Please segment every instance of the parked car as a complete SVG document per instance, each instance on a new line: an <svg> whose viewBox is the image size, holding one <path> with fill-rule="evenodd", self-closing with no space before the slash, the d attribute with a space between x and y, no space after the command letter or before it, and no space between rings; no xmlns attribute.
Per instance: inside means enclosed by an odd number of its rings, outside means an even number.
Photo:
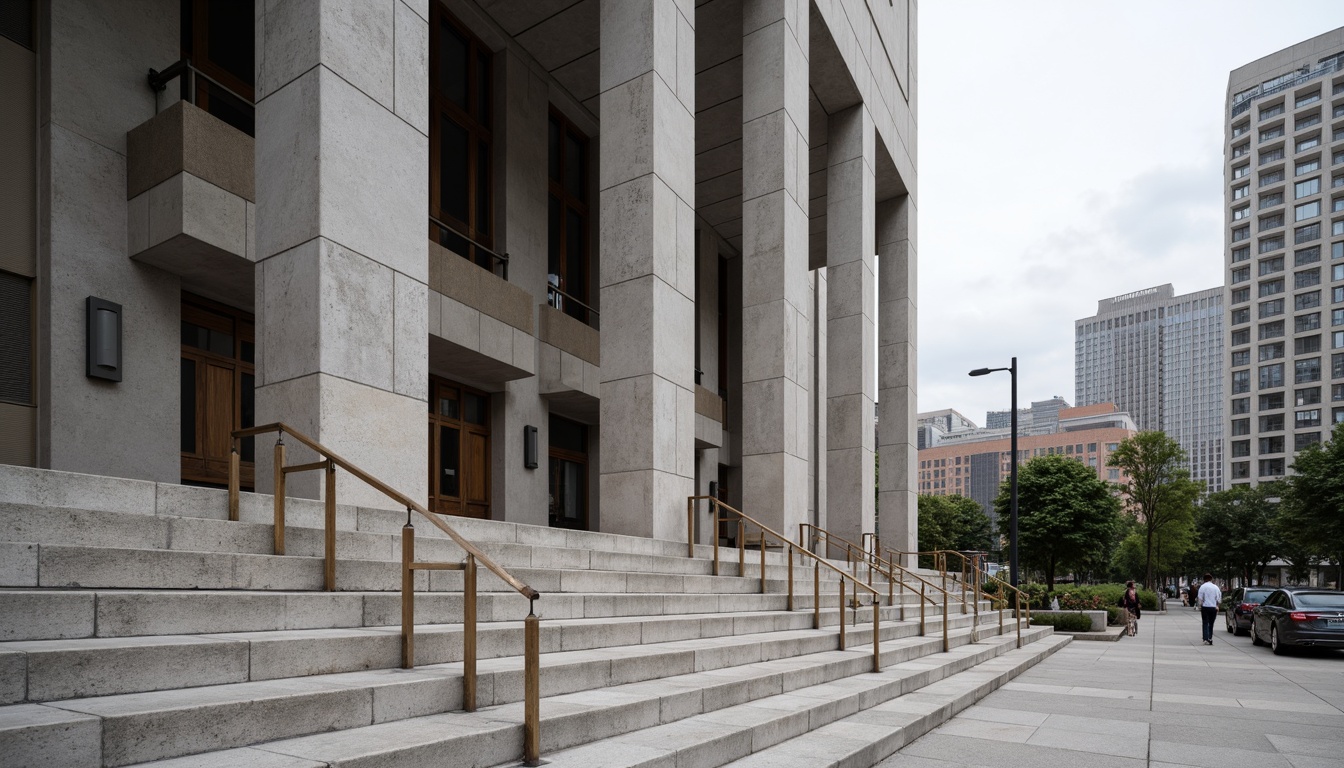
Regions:
<svg viewBox="0 0 1344 768"><path fill-rule="evenodd" d="M1290 648L1300 646L1334 648L1344 648L1344 592L1300 588L1275 590L1252 610L1251 636L1254 645L1269 644L1274 653L1280 655L1287 653Z"/></svg>
<svg viewBox="0 0 1344 768"><path fill-rule="evenodd" d="M1250 586L1248 587L1239 587L1229 593L1222 601L1221 608L1225 618L1226 632L1237 634L1244 634L1250 631L1252 618L1251 611L1267 597L1275 591L1276 587Z"/></svg>

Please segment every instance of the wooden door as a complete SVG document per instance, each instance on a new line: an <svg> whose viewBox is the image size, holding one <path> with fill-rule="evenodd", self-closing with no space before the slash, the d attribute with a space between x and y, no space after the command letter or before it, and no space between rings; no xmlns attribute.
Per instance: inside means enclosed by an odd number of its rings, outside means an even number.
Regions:
<svg viewBox="0 0 1344 768"><path fill-rule="evenodd" d="M429 423L429 508L438 513L489 519L491 497L489 395L457 383L436 378L431 380Z"/></svg>
<svg viewBox="0 0 1344 768"><path fill-rule="evenodd" d="M250 315L198 297L183 295L181 337L181 391L180 426L181 478L184 483L224 487L228 482L232 431L253 425L254 374L253 321ZM253 440L249 437L241 446L241 486L250 490L254 482Z"/></svg>

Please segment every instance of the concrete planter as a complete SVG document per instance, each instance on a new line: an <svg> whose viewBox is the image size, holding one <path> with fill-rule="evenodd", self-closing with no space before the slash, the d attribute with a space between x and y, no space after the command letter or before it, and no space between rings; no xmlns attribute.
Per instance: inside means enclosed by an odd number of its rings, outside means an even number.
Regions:
<svg viewBox="0 0 1344 768"><path fill-rule="evenodd" d="M1073 613L1081 613L1088 616L1091 621L1091 627L1090 631L1105 631L1107 624L1107 612L1104 610L1088 611L1044 610L1033 610L1032 615L1058 614Z"/></svg>

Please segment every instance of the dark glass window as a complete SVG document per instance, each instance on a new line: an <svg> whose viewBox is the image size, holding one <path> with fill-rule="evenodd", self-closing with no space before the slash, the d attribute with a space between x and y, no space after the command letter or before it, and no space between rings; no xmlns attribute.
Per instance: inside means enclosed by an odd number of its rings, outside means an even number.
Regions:
<svg viewBox="0 0 1344 768"><path fill-rule="evenodd" d="M493 253L493 189L492 136L493 80L491 51L437 3L431 3L430 44L430 239L492 272L501 268Z"/></svg>
<svg viewBox="0 0 1344 768"><path fill-rule="evenodd" d="M589 155L587 138L556 110L551 110L548 126L549 175L548 236L548 303L591 326L596 320L582 304L589 304L590 252L589 207L587 196Z"/></svg>
<svg viewBox="0 0 1344 768"><path fill-rule="evenodd" d="M254 135L254 54L255 50L254 15L254 0L180 0L181 54L205 77L197 77L195 83L195 103L200 108L249 135ZM180 78L183 98L188 97L189 77Z"/></svg>

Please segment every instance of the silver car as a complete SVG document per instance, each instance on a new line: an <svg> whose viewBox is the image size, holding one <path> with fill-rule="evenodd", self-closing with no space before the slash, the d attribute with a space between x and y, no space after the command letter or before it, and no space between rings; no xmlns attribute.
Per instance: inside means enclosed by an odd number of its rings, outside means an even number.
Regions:
<svg viewBox="0 0 1344 768"><path fill-rule="evenodd" d="M1258 646L1268 643L1275 654L1283 655L1292 647L1344 648L1344 592L1323 590L1276 590L1252 611L1251 635L1253 644Z"/></svg>

